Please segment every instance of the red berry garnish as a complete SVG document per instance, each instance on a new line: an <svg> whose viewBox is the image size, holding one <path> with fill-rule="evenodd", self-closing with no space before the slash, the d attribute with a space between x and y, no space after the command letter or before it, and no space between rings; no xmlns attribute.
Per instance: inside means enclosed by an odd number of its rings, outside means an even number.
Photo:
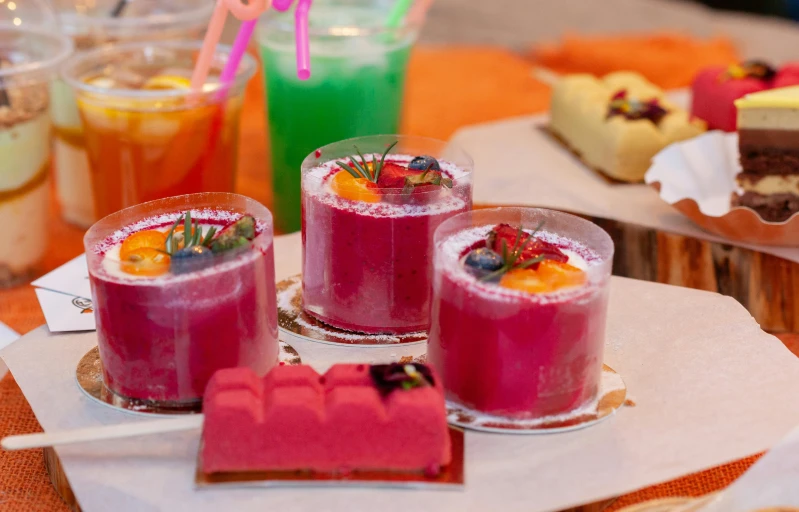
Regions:
<svg viewBox="0 0 799 512"><path fill-rule="evenodd" d="M568 256L561 251L558 247L553 244L538 238L529 241L531 235L526 232L522 232L518 246L524 248L516 264L520 264L528 260L541 256L547 259L565 263L568 261ZM501 255L503 254L503 241L507 251L511 251L516 245L519 230L507 224L501 224L496 226L489 236L488 244L491 249ZM537 263L530 268L536 269L538 265Z"/></svg>

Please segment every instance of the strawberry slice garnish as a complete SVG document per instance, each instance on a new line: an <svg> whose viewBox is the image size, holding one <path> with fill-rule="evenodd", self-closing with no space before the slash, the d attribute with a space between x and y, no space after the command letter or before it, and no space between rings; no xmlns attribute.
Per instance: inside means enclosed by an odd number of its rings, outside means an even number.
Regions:
<svg viewBox="0 0 799 512"><path fill-rule="evenodd" d="M569 258L558 247L553 244L537 238L530 240L531 234L522 231L520 236L520 230L507 224L500 224L495 227L489 236L488 242L488 246L493 250L499 254L503 254L503 246L507 247L504 251L509 252L515 247L522 247L523 249L518 259L515 263L520 264L540 256L544 259L552 260L563 263L567 262ZM535 264L531 268L536 269L539 264Z"/></svg>

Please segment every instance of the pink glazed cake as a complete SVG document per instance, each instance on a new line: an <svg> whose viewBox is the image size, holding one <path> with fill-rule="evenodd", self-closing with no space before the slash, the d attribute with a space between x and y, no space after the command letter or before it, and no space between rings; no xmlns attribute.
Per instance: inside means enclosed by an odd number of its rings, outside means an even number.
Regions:
<svg viewBox="0 0 799 512"><path fill-rule="evenodd" d="M309 366L277 366L263 379L248 369L224 370L217 373L210 382L206 395L202 441L202 470L207 473L249 471L290 471L345 472L361 470L387 470L436 474L451 461L451 447L441 384L429 367L417 364L364 365L360 364L336 364L321 376Z"/></svg>
<svg viewBox="0 0 799 512"><path fill-rule="evenodd" d="M476 412L498 417L527 420L568 414L596 400L602 371L609 281L613 250L611 238L597 226L573 216L548 210L502 208L494 210L481 210L457 216L441 226L436 234L434 292L428 358L441 377L448 399Z"/></svg>

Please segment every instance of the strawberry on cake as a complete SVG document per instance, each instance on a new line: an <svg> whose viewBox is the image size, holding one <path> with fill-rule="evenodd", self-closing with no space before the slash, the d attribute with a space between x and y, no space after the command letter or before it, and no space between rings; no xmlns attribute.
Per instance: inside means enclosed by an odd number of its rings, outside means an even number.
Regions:
<svg viewBox="0 0 799 512"><path fill-rule="evenodd" d="M451 447L441 384L431 370L423 364L394 364L385 365L336 364L321 376L309 366L277 366L263 379L247 368L218 371L209 383L204 406L204 427L202 437L202 469L205 473L267 471L305 471L335 473L363 470L382 470L424 473L433 477L451 461Z"/></svg>
<svg viewBox="0 0 799 512"><path fill-rule="evenodd" d="M429 324L430 280L432 273L432 234L440 223L456 214L470 209L472 192L471 161L464 153L442 142L410 137L378 136L341 142L321 148L305 160L302 173L303 310L322 322L340 329L369 334L401 334L427 331Z"/></svg>

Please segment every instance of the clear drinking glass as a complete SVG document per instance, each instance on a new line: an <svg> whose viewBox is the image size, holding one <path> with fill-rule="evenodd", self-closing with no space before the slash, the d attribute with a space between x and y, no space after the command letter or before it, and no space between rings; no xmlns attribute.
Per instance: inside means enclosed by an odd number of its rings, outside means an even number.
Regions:
<svg viewBox="0 0 799 512"><path fill-rule="evenodd" d="M228 192L233 191L238 155L239 122L245 85L255 72L256 62L246 54L242 60L234 83L229 87L222 87L217 80L227 60L229 47L219 45L213 61L208 83L202 93L193 93L188 85L201 43L140 43L107 47L75 55L63 66L62 75L75 91L83 128L83 135L89 159L95 213L101 217L139 203L182 194L217 191Z"/></svg>
<svg viewBox="0 0 799 512"><path fill-rule="evenodd" d="M597 397L602 368L609 285L614 247L609 235L596 225L575 216L550 210L527 208L500 208L478 210L458 215L441 224L435 234L435 254L431 327L428 345L428 359L441 376L448 398L474 410L497 416L528 419L564 414L579 408ZM462 260L469 251L481 245L487 234L501 224L532 231L543 222L540 233L561 249L571 251L585 261L585 281L580 285L546 293L533 293L504 287L492 282L481 282L463 266Z"/></svg>
<svg viewBox="0 0 799 512"><path fill-rule="evenodd" d="M379 0L353 0L346 3L316 0L309 13L309 32L311 76L307 81L297 78L294 15L270 10L262 17L257 34L264 69L275 215L277 228L285 233L300 230L300 166L307 154L320 146L348 138L399 132L399 126L406 73L411 48L418 35L422 20L409 18L399 27L389 28L384 25L392 3Z"/></svg>
<svg viewBox="0 0 799 512"><path fill-rule="evenodd" d="M303 309L314 317L337 328L366 333L405 333L426 331L429 326L429 311L431 290L433 233L442 222L454 215L472 209L472 159L457 147L433 139L391 135L381 135L347 140L325 146L307 156L302 168ZM397 142L385 161L407 167L412 157L427 154L438 159L443 170L452 180L452 188L434 186L408 194L401 188L378 188L354 195L332 188L339 169L336 163L359 151L369 159L380 158L387 146Z"/></svg>
<svg viewBox="0 0 799 512"><path fill-rule="evenodd" d="M218 369L247 366L262 376L276 364L278 356L278 336L272 217L268 209L250 198L230 193L205 193L179 196L146 203L119 211L100 220L89 229L84 238L96 318L99 350L105 385L112 393L167 408L198 408L208 380ZM130 234L147 230L167 231L186 210L203 225L221 228L243 215L253 216L257 226L255 239L243 249L230 253L215 254L203 267L186 273L174 273L174 261L166 260L169 270L157 275L134 275L125 269L133 259L123 256L121 244Z"/></svg>
<svg viewBox="0 0 799 512"><path fill-rule="evenodd" d="M90 2L77 2L73 0L50 0L57 14L61 31L73 40L77 51L88 51L105 45L147 41L184 40L196 40L202 37L215 3L210 0L94 0ZM88 227L97 219L93 206L88 156L86 152L86 143L77 105L72 88L61 79L51 82L51 109L54 128L53 160L56 190L64 219L81 227Z"/></svg>

